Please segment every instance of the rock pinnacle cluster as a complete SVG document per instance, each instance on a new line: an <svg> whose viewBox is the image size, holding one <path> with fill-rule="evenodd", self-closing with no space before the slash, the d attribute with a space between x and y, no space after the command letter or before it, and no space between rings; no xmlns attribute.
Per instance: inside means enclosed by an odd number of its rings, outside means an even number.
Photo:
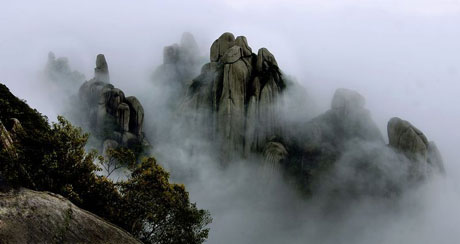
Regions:
<svg viewBox="0 0 460 244"><path fill-rule="evenodd" d="M94 78L84 83L79 90L79 98L83 107L82 112L87 119L90 128L98 138L102 139L104 152L108 148L116 148L120 146L132 148L139 152L145 147L149 145L143 132L144 114L144 108L136 97L132 96L125 96L124 92L110 83L110 79L108 65L104 55L98 54L96 60L96 67L94 71Z"/></svg>

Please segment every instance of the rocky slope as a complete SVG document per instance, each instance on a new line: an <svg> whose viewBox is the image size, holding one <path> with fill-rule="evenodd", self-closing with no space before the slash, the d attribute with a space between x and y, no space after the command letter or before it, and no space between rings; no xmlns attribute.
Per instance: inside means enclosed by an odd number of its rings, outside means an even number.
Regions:
<svg viewBox="0 0 460 244"><path fill-rule="evenodd" d="M0 239L2 243L89 243L141 243L123 230L91 213L79 208L66 199L59 195L47 192L38 192L23 188L19 190L14 190L7 192L0 192Z"/></svg>

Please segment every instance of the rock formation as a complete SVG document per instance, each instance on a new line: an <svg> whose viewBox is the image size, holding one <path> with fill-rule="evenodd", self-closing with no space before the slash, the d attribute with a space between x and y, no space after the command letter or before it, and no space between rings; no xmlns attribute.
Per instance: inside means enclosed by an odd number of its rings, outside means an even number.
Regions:
<svg viewBox="0 0 460 244"><path fill-rule="evenodd" d="M95 80L107 83L110 83L110 78L109 74L108 65L106 61L105 56L102 54L98 54L96 60L96 66L94 72L95 76L94 78Z"/></svg>
<svg viewBox="0 0 460 244"><path fill-rule="evenodd" d="M279 118L285 113L282 109L284 94L288 87L296 84L287 80L282 74L275 58L266 48L261 48L255 55L244 36L234 37L233 33L223 33L210 47L210 62L203 66L200 74L189 83L184 101L181 106L183 114L186 114L187 123L203 129L206 134L219 148L221 162L229 162L236 159L257 155L263 158L262 169L268 178L272 172L284 169L296 176L305 190L324 172L328 172L342 162L354 168L361 174L367 174L371 177L380 177L384 183L382 187L377 183L368 189L368 193L376 189L383 194L398 188L399 174L385 175L383 166L377 164L390 160L394 163L400 162L405 172L400 174L410 182L417 176L427 176L433 171L443 172L442 160L438 150L433 142L429 142L421 132L407 122L396 119L391 120L388 127L389 145L386 145L382 134L366 108L364 97L356 91L345 89L337 89L332 99L330 110L314 118L295 122ZM358 188L360 184L352 184Z"/></svg>
<svg viewBox="0 0 460 244"><path fill-rule="evenodd" d="M212 44L210 52L210 62L204 65L199 76L194 79L188 87L186 97L183 108L207 113L198 123L210 128L210 137L219 142L221 149L221 158L225 161L237 157L246 156L252 152L262 152L269 141L281 133L276 112L276 102L279 95L286 86L275 58L266 48L259 49L258 54L254 54L244 36L234 37L233 33L224 33Z"/></svg>
<svg viewBox="0 0 460 244"><path fill-rule="evenodd" d="M387 129L388 131L389 145L397 151L402 153L413 162L412 173L421 176L426 175L429 170L434 169L440 172L444 171L443 163L438 149L434 142L429 142L425 135L418 129L409 122L396 117L391 119L388 123Z"/></svg>
<svg viewBox="0 0 460 244"><path fill-rule="evenodd" d="M22 188L19 190L14 190L7 192L0 192L0 240L4 243L83 243L141 243L125 231L93 214L79 208L66 199L59 195L47 192L38 192Z"/></svg>
<svg viewBox="0 0 460 244"><path fill-rule="evenodd" d="M98 54L96 61L95 75L94 78L86 82L80 87L79 96L81 102L83 106L82 110L88 123L88 126L95 135L103 141L103 152L109 147L114 148L120 146L129 147L138 152L149 145L143 133L144 111L143 107L137 98L132 96L126 97L123 91L114 87L110 82L108 67L104 54Z"/></svg>

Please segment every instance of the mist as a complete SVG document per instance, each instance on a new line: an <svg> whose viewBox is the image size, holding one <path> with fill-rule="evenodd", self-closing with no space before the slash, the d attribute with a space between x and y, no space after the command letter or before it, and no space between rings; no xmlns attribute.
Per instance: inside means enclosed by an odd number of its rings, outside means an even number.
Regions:
<svg viewBox="0 0 460 244"><path fill-rule="evenodd" d="M107 58L112 84L140 100L145 110L145 132L152 144L152 154L171 174L173 181L185 184L192 200L201 208L210 210L213 219L208 243L452 243L460 238L457 227L460 223L460 173L458 144L460 119L459 103L460 77L460 2L427 0L382 1L277 1L202 1L141 1L134 3L122 1L52 1L4 2L0 19L0 82L5 83L13 93L55 122L57 114L69 114L71 95L43 81L43 73L50 50L58 57L66 57L72 70L82 73L88 81L93 75L96 54L103 53ZM355 152L372 152L378 145L354 144L329 176L324 179L317 195L307 199L292 186L283 173L275 172L268 178L261 173L257 157L239 160L224 168L220 164L215 145L204 137L201 130L194 131L165 104L169 94L162 86L152 81L152 74L162 62L164 46L178 43L184 31L192 33L198 44L203 62L209 62L209 47L224 31L246 36L253 52L265 46L274 54L283 73L302 85L308 97L305 108L287 109L285 118L295 120L314 117L329 109L334 91L341 87L356 90L366 98L366 106L386 141L386 125L390 118L397 116L409 121L437 143L443 157L446 175L436 177L418 186L408 188L400 198L385 200L372 196L357 198L339 198L339 206L329 206L338 202L329 192L342 185L366 186L364 190L371 192L386 184L368 176L361 176L352 168ZM396 153L388 152L375 160L375 166L385 174L389 182L401 182L401 172L407 171Z"/></svg>

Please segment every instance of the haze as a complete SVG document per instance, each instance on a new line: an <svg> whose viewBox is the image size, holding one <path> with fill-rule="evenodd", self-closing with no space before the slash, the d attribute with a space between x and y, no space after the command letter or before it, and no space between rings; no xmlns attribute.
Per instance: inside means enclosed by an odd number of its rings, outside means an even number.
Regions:
<svg viewBox="0 0 460 244"><path fill-rule="evenodd" d="M192 161L191 165L205 166L197 180L186 185L191 197L200 207L210 209L214 218L208 243L296 243L303 242L324 243L453 243L460 238L457 227L460 223L460 172L458 142L460 135L460 27L460 0L402 0L370 0L250 1L128 1L1 1L0 30L0 82L5 83L14 94L53 120L63 112L55 93L59 91L43 85L38 76L46 64L48 51L52 51L59 57L67 57L73 70L84 73L87 79L92 78L95 56L103 52L108 60L112 82L127 93L138 96L151 119L162 115L147 104L150 97L160 93L150 81L151 72L161 63L163 47L179 41L182 32L187 31L193 33L204 57L208 57L210 44L225 31L248 37L249 46L256 50L265 46L274 54L282 71L293 77L305 87L321 113L328 108L335 89L341 87L357 90L366 98L366 105L386 139L386 124L391 117L398 116L411 122L437 143L445 161L446 175L445 179L437 179L401 200L402 210L399 214L375 211L375 203L362 203L344 216L340 225L316 217L316 207L322 201L314 202L307 209L294 193L280 181L271 188L275 193L268 197L263 194L252 194L257 190L256 186L246 189L246 182L252 182L250 168L235 166L220 175L217 170L198 160L208 161L212 156L205 155ZM263 209L255 215L250 215L257 209ZM283 208L294 208L290 211L280 211ZM292 200L290 205L280 199ZM166 156L159 155L160 159L168 160ZM289 224L303 222L295 227ZM413 208L415 202L421 203Z"/></svg>

